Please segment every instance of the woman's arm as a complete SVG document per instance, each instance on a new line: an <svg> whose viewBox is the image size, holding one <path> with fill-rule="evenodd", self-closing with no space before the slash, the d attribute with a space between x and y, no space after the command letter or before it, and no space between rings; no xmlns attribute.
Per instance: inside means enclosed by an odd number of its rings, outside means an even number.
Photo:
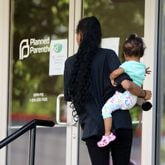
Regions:
<svg viewBox="0 0 165 165"><path fill-rule="evenodd" d="M152 95L151 91L149 90L145 90L141 88L132 82L128 80L123 80L121 83L122 87L127 90L134 95L139 96L137 97L144 98L146 100L150 100Z"/></svg>

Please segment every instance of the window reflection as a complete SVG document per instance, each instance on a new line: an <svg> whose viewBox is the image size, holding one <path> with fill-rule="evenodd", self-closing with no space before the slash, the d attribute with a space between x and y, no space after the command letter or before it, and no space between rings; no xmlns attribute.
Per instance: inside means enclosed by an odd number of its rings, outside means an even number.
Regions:
<svg viewBox="0 0 165 165"><path fill-rule="evenodd" d="M90 0L85 0L84 3L84 16L89 16L94 15L99 19L102 26L103 38L110 37L120 37L120 45L121 45L127 36L131 33L136 33L143 38L144 34L144 0L137 1L127 0L121 0L115 1L117 0L112 1L106 0L98 1Z"/></svg>
<svg viewBox="0 0 165 165"><path fill-rule="evenodd" d="M18 124L26 121L26 122L34 118L47 119L55 119L56 96L63 91L63 76L49 76L49 51L50 41L56 39L67 39L68 35L69 9L69 1L67 0L52 1L36 0L27 0L18 1L20 0L15 0L11 2L11 14L12 22L10 32L11 30L11 71L10 75L11 79L10 83L11 89L10 94L11 92L11 109L12 125Z"/></svg>
<svg viewBox="0 0 165 165"><path fill-rule="evenodd" d="M11 14L10 35L10 46L11 50L10 55L10 66L11 70L10 75L10 96L9 129L8 130L9 134L18 129L17 125L22 125L35 118L44 119L50 119L55 121L56 98L63 90L63 75L53 76L49 76L49 48L51 40L64 39L68 38L69 7L69 0L47 0L49 1L41 0L14 0L9 3L11 3L11 8L10 10ZM36 164L44 165L45 164L53 165L55 164L64 165L66 156L66 128L62 128L38 128L36 138ZM29 132L24 135L8 146L7 152L8 156L7 161L9 165L23 165L28 163L29 133ZM60 113L66 115L63 111ZM65 109L64 105L62 109Z"/></svg>

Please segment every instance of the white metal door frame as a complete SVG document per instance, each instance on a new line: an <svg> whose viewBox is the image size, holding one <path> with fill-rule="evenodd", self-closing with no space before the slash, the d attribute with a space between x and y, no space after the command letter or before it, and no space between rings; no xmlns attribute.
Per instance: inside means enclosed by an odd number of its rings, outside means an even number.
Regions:
<svg viewBox="0 0 165 165"><path fill-rule="evenodd" d="M8 63L9 59L9 5L9 0L0 0L0 41L0 131L0 140L6 137L7 131L7 120L8 102L8 75L9 67ZM0 150L0 163L1 165L5 165L6 163L6 149L4 148Z"/></svg>
<svg viewBox="0 0 165 165"><path fill-rule="evenodd" d="M143 116L142 121L143 121L142 128L142 140L141 161L141 165L155 165L155 134L156 136L155 132L156 102L156 89L154 88L156 85L156 81L157 53L157 47L158 49L157 42L158 22L158 1L156 0L145 0L145 14L144 33L144 37L146 45L146 47L144 59L145 64L151 68L151 75L147 76L146 80L144 84L144 89L148 89L152 91L152 102L153 106L152 110L147 112L143 112Z"/></svg>
<svg viewBox="0 0 165 165"><path fill-rule="evenodd" d="M77 44L75 38L76 26L82 15L82 0L70 0L69 5L70 5L69 10L69 56L71 56L76 52L77 48ZM79 157L79 144L78 146L79 141L78 128L78 124L74 124L76 125L67 125L67 129L66 144L66 165L78 165ZM67 110L68 114L67 112L67 121L68 123L72 123L72 111L70 108L69 104L68 102Z"/></svg>

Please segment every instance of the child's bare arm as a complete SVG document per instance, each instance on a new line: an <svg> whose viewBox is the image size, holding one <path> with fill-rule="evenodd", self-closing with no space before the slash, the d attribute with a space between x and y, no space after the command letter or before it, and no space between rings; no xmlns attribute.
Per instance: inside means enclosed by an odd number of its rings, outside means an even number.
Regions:
<svg viewBox="0 0 165 165"><path fill-rule="evenodd" d="M111 73L109 77L113 86L116 86L114 79L121 75L123 72L124 74L124 69L120 67L119 68L115 70Z"/></svg>

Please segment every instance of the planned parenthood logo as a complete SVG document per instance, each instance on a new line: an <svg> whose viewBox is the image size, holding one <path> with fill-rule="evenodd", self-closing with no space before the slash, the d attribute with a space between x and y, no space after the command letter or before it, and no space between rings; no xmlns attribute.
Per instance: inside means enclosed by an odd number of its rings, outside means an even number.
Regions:
<svg viewBox="0 0 165 165"><path fill-rule="evenodd" d="M30 51L29 46L29 40L28 39L24 39L20 42L19 49L19 59L22 60L25 58L27 58L29 55L29 49Z"/></svg>
<svg viewBox="0 0 165 165"><path fill-rule="evenodd" d="M32 38L30 39L24 39L20 42L19 49L19 59L22 60L29 57L29 56L33 54L46 53L50 51L50 46L49 48L50 42L50 38L42 39L38 39Z"/></svg>

